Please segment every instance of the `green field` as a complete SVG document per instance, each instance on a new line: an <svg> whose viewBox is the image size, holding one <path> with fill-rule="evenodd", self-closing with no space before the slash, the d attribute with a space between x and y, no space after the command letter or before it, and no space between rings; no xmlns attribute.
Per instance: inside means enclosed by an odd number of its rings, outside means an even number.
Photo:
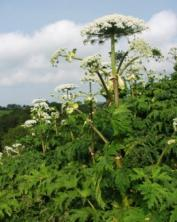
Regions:
<svg viewBox="0 0 177 222"><path fill-rule="evenodd" d="M2 116L10 113L12 111L10 110L0 110L0 117L2 117Z"/></svg>

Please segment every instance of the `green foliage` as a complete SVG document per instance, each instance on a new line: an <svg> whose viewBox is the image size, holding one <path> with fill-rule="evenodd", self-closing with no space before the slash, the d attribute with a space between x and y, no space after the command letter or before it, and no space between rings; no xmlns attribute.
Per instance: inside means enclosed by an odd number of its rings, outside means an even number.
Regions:
<svg viewBox="0 0 177 222"><path fill-rule="evenodd" d="M111 121L113 128L114 132L114 136L118 136L121 137L126 135L127 137L131 132L131 128L132 124L131 119L132 119L131 112L128 110L126 105L124 104L122 105L121 105L113 111Z"/></svg>
<svg viewBox="0 0 177 222"><path fill-rule="evenodd" d="M29 110L17 111L17 107L12 104L13 111L0 117L0 124L1 142L3 146L12 144L17 141L25 146L16 153L4 152L0 160L0 221L16 222L31 221L52 222L56 221L69 222L141 222L145 221L158 222L177 222L177 216L177 136L174 126L174 118L177 118L177 73L173 73L170 77L165 77L157 81L150 77L145 86L137 82L135 89L135 93L131 95L131 89L127 88L121 96L119 108L108 102L91 107L91 103L80 104L70 112L66 112L67 108L53 121L51 117L48 126L44 118L31 128L24 129L20 126L29 116ZM57 63L58 56L63 56L69 60L76 59L74 51L62 50L53 59L53 63ZM45 113L52 115L53 110L47 108ZM61 105L53 104L57 108L61 110ZM158 55L158 51L153 50L154 55ZM42 151L43 141L46 149ZM35 115L39 114L36 108ZM121 55L117 54L121 59Z"/></svg>

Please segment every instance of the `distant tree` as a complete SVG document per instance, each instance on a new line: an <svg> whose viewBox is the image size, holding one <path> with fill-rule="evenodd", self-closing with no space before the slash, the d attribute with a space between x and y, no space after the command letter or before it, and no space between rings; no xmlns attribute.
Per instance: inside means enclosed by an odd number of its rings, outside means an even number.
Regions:
<svg viewBox="0 0 177 222"><path fill-rule="evenodd" d="M21 107L21 105L15 104L8 104L7 107L7 109L20 109Z"/></svg>

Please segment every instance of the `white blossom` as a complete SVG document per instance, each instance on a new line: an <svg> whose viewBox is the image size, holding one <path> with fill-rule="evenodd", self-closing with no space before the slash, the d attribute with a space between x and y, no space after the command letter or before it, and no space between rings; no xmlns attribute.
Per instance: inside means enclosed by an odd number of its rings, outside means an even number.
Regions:
<svg viewBox="0 0 177 222"><path fill-rule="evenodd" d="M66 107L66 110L67 114L71 114L72 113L77 109L79 108L77 107L79 107L77 103L69 102Z"/></svg>
<svg viewBox="0 0 177 222"><path fill-rule="evenodd" d="M72 84L63 84L58 86L54 89L56 93L57 92L58 93L59 92L68 91L69 90L73 90L77 88L77 86L76 85L71 83Z"/></svg>
<svg viewBox="0 0 177 222"><path fill-rule="evenodd" d="M51 118L54 119L58 119L59 117L59 112L55 111L51 112Z"/></svg>
<svg viewBox="0 0 177 222"><path fill-rule="evenodd" d="M38 104L39 103L46 102L46 100L41 98L37 99L35 99L32 101L32 105Z"/></svg>
<svg viewBox="0 0 177 222"><path fill-rule="evenodd" d="M129 48L130 46L130 50L134 50L142 56L150 57L154 56L153 55L152 49L148 43L141 39L136 39L131 42Z"/></svg>
<svg viewBox="0 0 177 222"><path fill-rule="evenodd" d="M40 102L34 103L33 106L34 107L33 112L36 108L36 110L39 108L43 109L48 110L49 108L48 104L44 101L42 101Z"/></svg>
<svg viewBox="0 0 177 222"><path fill-rule="evenodd" d="M85 28L81 31L81 35L87 37L86 41L99 40L105 41L104 40L104 39L109 38L111 34L115 34L118 37L129 35L136 33L141 32L146 29L146 27L144 21L130 16L126 16L117 14L113 14L111 15L105 16L97 19L91 23L85 26Z"/></svg>
<svg viewBox="0 0 177 222"><path fill-rule="evenodd" d="M61 95L60 99L61 97L61 100L67 101L70 100L70 101L73 100L77 98L78 94L69 93L67 94Z"/></svg>
<svg viewBox="0 0 177 222"><path fill-rule="evenodd" d="M102 66L101 61L102 63L101 55L99 54L95 54L97 55L89 56L87 57L82 60L81 65L82 68L88 68L88 67L94 70L95 71L96 71Z"/></svg>
<svg viewBox="0 0 177 222"><path fill-rule="evenodd" d="M12 145L12 147L17 148L24 146L20 143L16 143Z"/></svg>
<svg viewBox="0 0 177 222"><path fill-rule="evenodd" d="M32 119L30 120L26 120L23 126L27 128L33 127L37 122L36 120Z"/></svg>
<svg viewBox="0 0 177 222"><path fill-rule="evenodd" d="M94 75L92 75L86 74L82 79L81 77L81 81L84 82L99 82L98 76Z"/></svg>
<svg viewBox="0 0 177 222"><path fill-rule="evenodd" d="M19 154L19 153L18 149L13 148L15 147L5 146L4 148L5 152L9 155L10 153Z"/></svg>
<svg viewBox="0 0 177 222"><path fill-rule="evenodd" d="M51 124L51 121L47 119L48 120L45 120L46 125L47 124Z"/></svg>
<svg viewBox="0 0 177 222"><path fill-rule="evenodd" d="M95 99L94 95L89 95L85 98L85 102L92 102L96 103L96 97Z"/></svg>

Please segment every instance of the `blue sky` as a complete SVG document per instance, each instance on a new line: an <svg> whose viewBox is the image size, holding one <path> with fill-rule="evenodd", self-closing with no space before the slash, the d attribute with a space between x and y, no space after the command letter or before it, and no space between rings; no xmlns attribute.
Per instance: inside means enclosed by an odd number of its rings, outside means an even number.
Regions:
<svg viewBox="0 0 177 222"><path fill-rule="evenodd" d="M20 31L29 32L39 28L55 21L65 19L72 20L79 23L83 23L88 22L93 19L106 14L114 13L118 13L130 15L140 17L147 20L154 14L160 11L165 10L172 10L177 12L177 0L0 0L0 31L3 32Z"/></svg>
<svg viewBox="0 0 177 222"><path fill-rule="evenodd" d="M81 0L0 0L0 91L0 105L5 105L12 103L29 104L33 98L42 97L47 97L52 90L57 84L72 80L77 83L77 75L80 76L80 70L78 64L68 67L68 64L61 64L61 69L55 70L50 66L49 61L51 54L59 47L78 47L83 55L96 52L98 48L87 47L83 49L79 33L81 26L96 18L107 14L116 13L135 16L143 19L150 24L152 29L150 33L146 35L147 40L155 44L163 46L164 50L170 46L176 44L177 31L176 29L177 1L175 0L99 0L89 0L87 1ZM166 34L166 29L168 33L168 37ZM53 75L58 76L56 79Z"/></svg>

